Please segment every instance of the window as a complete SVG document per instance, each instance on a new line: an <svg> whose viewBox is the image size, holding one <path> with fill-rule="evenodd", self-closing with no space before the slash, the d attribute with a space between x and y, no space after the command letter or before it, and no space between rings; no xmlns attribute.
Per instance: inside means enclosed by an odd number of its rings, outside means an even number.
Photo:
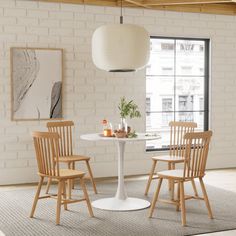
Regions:
<svg viewBox="0 0 236 236"><path fill-rule="evenodd" d="M194 49L194 45L191 41L185 40L185 42L181 43L180 46L180 50L183 51L193 51Z"/></svg>
<svg viewBox="0 0 236 236"><path fill-rule="evenodd" d="M188 122L192 122L193 120L193 112L183 112L186 111L193 111L193 97L195 96L191 95L189 96L179 96L179 111L182 111L179 114L179 121Z"/></svg>
<svg viewBox="0 0 236 236"><path fill-rule="evenodd" d="M171 67L162 67L162 71L164 72L165 71L172 71L174 69Z"/></svg>
<svg viewBox="0 0 236 236"><path fill-rule="evenodd" d="M181 96L183 95L179 96L179 109L180 111L184 111L193 110L193 98L194 96L193 95Z"/></svg>
<svg viewBox="0 0 236 236"><path fill-rule="evenodd" d="M174 44L170 43L162 43L161 45L161 49L164 50L174 50Z"/></svg>
<svg viewBox="0 0 236 236"><path fill-rule="evenodd" d="M151 107L151 101L150 97L146 97L146 113L148 117L150 115Z"/></svg>
<svg viewBox="0 0 236 236"><path fill-rule="evenodd" d="M204 110L204 100L203 97L201 97L199 98L199 110L200 110L200 115L203 115L205 113L201 112L202 111ZM150 111L149 111L150 112ZM150 113L149 114L150 114Z"/></svg>
<svg viewBox="0 0 236 236"><path fill-rule="evenodd" d="M199 51L204 51L204 46L203 45L199 45Z"/></svg>
<svg viewBox="0 0 236 236"><path fill-rule="evenodd" d="M200 73L203 73L204 72L204 68L199 68Z"/></svg>
<svg viewBox="0 0 236 236"><path fill-rule="evenodd" d="M162 110L164 113L162 115L162 126L168 126L169 122L169 121L171 118L171 113L168 113L172 111L172 98L162 98Z"/></svg>
<svg viewBox="0 0 236 236"><path fill-rule="evenodd" d="M199 131L208 129L208 119L209 75L209 39L192 39L156 37L151 37L151 51L149 64L146 70L146 132L161 134L161 140L148 141L146 145L147 151L158 150L165 150L169 143L169 127L168 125L170 121L193 121L197 123Z"/></svg>
<svg viewBox="0 0 236 236"><path fill-rule="evenodd" d="M167 75L171 73L173 73L173 67L168 67L164 66L160 69L163 70L160 72L164 75Z"/></svg>
<svg viewBox="0 0 236 236"><path fill-rule="evenodd" d="M172 99L170 98L163 98L162 101L162 110L165 111L171 111L172 109Z"/></svg>
<svg viewBox="0 0 236 236"><path fill-rule="evenodd" d="M187 73L187 74L191 73L192 67L190 66L181 66L181 69L183 73Z"/></svg>

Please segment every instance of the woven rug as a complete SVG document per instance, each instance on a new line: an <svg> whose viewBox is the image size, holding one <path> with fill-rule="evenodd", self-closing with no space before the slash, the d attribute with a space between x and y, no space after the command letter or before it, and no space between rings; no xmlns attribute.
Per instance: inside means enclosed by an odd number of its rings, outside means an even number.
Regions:
<svg viewBox="0 0 236 236"><path fill-rule="evenodd" d="M162 203L158 203L153 215L152 219L147 218L149 209L140 210L138 211L120 212L106 211L93 208L95 217L90 219L85 202L77 203L69 205L69 211L65 211L62 207L61 218L61 226L55 226L56 200L50 199L39 200L35 214L35 218L32 219L28 217L30 212L36 188L29 188L17 190L13 190L1 191L0 212L0 230L7 236L21 236L25 235L56 236L76 235L87 236L99 235L104 236L152 236L156 235L165 236L190 235L213 232L232 229L236 229L236 193L225 191L219 188L207 186L206 185L215 220L210 220L207 214L207 210L203 201L197 200L189 200L186 202L187 218L187 227L181 227L181 213L175 211L175 206ZM129 196L142 198L150 201L157 183L153 182L149 197L144 197L143 193L145 188L146 181L134 181L128 180L126 184ZM116 190L117 182L101 182L97 184L99 194L95 195L92 190L91 186L88 185L89 193L91 201L96 199L113 196ZM161 190L161 197L168 197L167 184L165 181ZM186 194L192 194L192 190L191 186L186 185ZM77 185L77 190L73 193L81 195L81 191ZM56 190L55 186L52 186L51 192ZM200 193L199 183L196 184Z"/></svg>

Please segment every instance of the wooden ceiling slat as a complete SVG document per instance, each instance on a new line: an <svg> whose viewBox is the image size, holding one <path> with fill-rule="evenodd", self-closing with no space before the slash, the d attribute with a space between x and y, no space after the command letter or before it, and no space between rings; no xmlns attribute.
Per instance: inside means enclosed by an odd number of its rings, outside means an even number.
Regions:
<svg viewBox="0 0 236 236"><path fill-rule="evenodd" d="M136 5L135 6L147 8L152 8L148 6L147 5L142 3L142 1L127 0L126 0L123 1Z"/></svg>
<svg viewBox="0 0 236 236"><path fill-rule="evenodd" d="M208 4L225 3L231 3L234 1L230 0L145 0L144 2L143 0L143 5L150 6L160 6L177 5L191 5Z"/></svg>
<svg viewBox="0 0 236 236"><path fill-rule="evenodd" d="M148 8L156 10L163 10L183 12L189 12L217 14L230 15L236 15L236 0L123 0L123 6L125 7L144 8ZM110 6L115 7L120 5L121 0L39 0L37 1L48 2L66 3L77 4L96 5L101 6ZM34 1L36 0L31 0Z"/></svg>
<svg viewBox="0 0 236 236"><path fill-rule="evenodd" d="M117 1L115 0L39 0L40 3L40 1L43 2L50 2L59 3L76 4L86 4L90 5L107 6L117 6Z"/></svg>
<svg viewBox="0 0 236 236"><path fill-rule="evenodd" d="M152 8L158 10L177 11L187 12L198 13L219 14L228 15L235 15L236 13L236 6L231 6L227 4L223 5L224 4L217 5L216 3L215 5L211 4L207 5L191 5L173 6L156 6Z"/></svg>

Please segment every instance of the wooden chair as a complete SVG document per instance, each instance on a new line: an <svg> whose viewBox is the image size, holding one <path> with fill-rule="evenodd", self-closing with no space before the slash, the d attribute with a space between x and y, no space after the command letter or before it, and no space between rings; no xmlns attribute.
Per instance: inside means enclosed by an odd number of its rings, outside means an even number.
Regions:
<svg viewBox="0 0 236 236"><path fill-rule="evenodd" d="M38 167L38 174L40 178L33 205L30 216L32 218L34 214L38 200L46 198L56 198L57 200L56 220L56 224L60 224L60 219L61 205L64 205L64 209L67 210L67 204L83 201L86 201L89 212L91 217L93 217L93 212L84 182L84 177L85 173L77 170L65 169L59 169L59 136L57 133L41 132L33 132L33 137ZM79 179L84 194L84 198L80 199L68 199L66 195L66 181L75 179ZM56 195L52 195L40 196L40 193L44 178L54 179L58 181L58 191Z"/></svg>
<svg viewBox="0 0 236 236"><path fill-rule="evenodd" d="M164 162L168 163L168 170L175 169L175 164L184 162L184 156L183 158L184 150L184 140L183 138L186 133L193 132L197 125L195 122L173 122L173 121L169 123L170 129L170 140L169 151L169 155L161 156L156 156L152 157L152 161L153 161L151 170L149 176L145 191L145 195L147 195L150 187L151 181L157 177L154 177L155 169L158 161L160 162ZM170 181L169 182L169 190L171 190L171 198L174 199L174 183ZM195 195L196 196L198 196L197 190L195 184L193 179L192 184Z"/></svg>
<svg viewBox="0 0 236 236"><path fill-rule="evenodd" d="M89 176L93 186L94 191L97 195L97 191L92 171L89 163L90 159L90 157L79 155L74 155L73 152L72 130L72 128L74 125L73 121L61 121L59 122L48 122L47 125L49 132L56 132L60 135L59 144L59 162L67 163L69 169L75 169L75 162L84 161L86 164L88 171ZM49 178L48 184L46 189L46 193L48 193L50 187L51 181ZM74 188L74 181L72 184L72 188Z"/></svg>
<svg viewBox="0 0 236 236"><path fill-rule="evenodd" d="M210 140L212 135L212 131L205 131L207 132L188 133L183 137L186 141L186 148L184 151L184 169L180 169L163 171L157 173L160 179L159 180L158 186L154 195L151 206L150 210L149 217L152 217L153 213L157 200L168 203L175 204L176 207L177 212L181 206L182 224L184 226L186 225L186 221L185 200L193 198L198 199L204 200L208 211L209 218L213 219L213 216L208 198L206 190L204 185L203 178L205 174L205 170L207 159ZM159 194L161 186L163 179L175 181L178 183L178 194L177 200L173 201L164 200L158 199ZM184 189L184 182L194 180L195 178L199 179L201 187L203 194L203 198L194 196L185 196Z"/></svg>

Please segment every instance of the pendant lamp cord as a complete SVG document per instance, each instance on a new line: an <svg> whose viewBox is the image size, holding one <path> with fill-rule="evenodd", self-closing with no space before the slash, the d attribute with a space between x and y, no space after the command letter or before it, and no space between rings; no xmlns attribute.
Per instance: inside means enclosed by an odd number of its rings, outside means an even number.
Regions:
<svg viewBox="0 0 236 236"><path fill-rule="evenodd" d="M120 24L123 24L123 0L121 0L121 13L120 20Z"/></svg>

